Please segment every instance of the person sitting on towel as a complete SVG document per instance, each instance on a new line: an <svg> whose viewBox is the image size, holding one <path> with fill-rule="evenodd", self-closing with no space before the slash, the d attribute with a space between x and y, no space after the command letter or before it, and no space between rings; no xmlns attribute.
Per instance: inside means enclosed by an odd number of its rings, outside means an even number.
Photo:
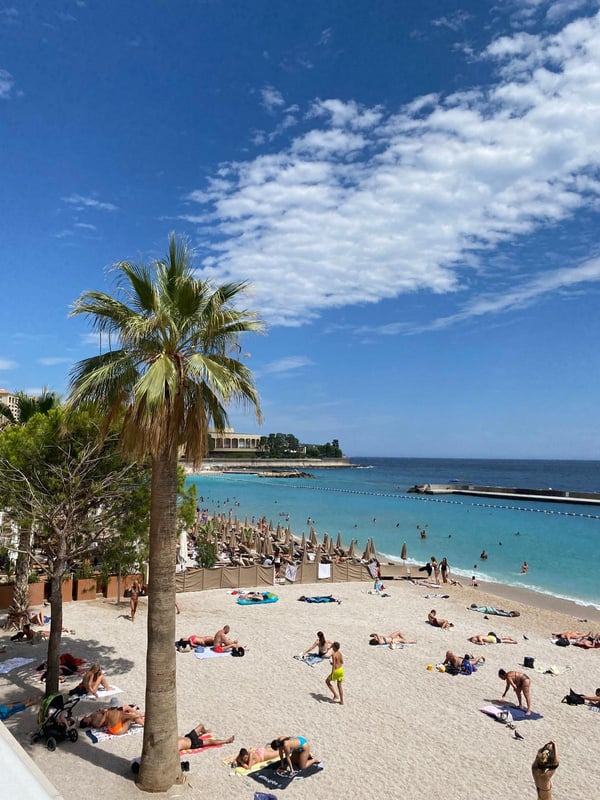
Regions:
<svg viewBox="0 0 600 800"><path fill-rule="evenodd" d="M229 651L234 647L238 647L238 640L229 640L228 635L230 629L230 625L225 625L222 629L218 630L214 636L213 647L214 651L220 653Z"/></svg>

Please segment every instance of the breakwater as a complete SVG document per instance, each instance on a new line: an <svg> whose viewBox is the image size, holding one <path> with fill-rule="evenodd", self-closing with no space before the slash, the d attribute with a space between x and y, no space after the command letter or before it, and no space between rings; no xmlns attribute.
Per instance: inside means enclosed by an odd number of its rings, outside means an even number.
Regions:
<svg viewBox="0 0 600 800"><path fill-rule="evenodd" d="M413 493L433 495L448 494L490 497L505 499L514 499L536 501L568 503L600 505L600 493L582 492L547 489L537 489L489 486L446 484L432 484L428 483L411 487L406 491Z"/></svg>

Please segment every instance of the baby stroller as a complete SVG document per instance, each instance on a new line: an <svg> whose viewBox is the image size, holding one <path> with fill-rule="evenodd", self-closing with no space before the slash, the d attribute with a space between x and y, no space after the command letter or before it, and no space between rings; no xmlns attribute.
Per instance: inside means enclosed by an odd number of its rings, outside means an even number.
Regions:
<svg viewBox="0 0 600 800"><path fill-rule="evenodd" d="M81 698L77 696L66 699L61 693L54 693L42 700L38 716L38 729L32 736L32 743L38 742L44 737L46 741L46 746L49 751L56 750L57 743L68 739L72 742L78 741L78 733L72 711Z"/></svg>

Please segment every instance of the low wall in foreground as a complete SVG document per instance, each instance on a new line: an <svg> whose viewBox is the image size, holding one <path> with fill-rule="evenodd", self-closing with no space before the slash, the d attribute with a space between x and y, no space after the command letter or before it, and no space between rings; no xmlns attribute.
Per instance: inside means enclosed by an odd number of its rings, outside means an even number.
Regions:
<svg viewBox="0 0 600 800"><path fill-rule="evenodd" d="M223 567L192 569L176 575L176 592L200 591L213 589L226 588L252 587L265 585L270 586L275 585L275 571L273 567L265 567L257 565L246 567ZM366 566L361 564L346 563L332 564L329 576L325 577L318 577L318 565L313 563L299 564L293 584L303 584L318 583L327 584L352 581L365 581L372 582L372 578Z"/></svg>

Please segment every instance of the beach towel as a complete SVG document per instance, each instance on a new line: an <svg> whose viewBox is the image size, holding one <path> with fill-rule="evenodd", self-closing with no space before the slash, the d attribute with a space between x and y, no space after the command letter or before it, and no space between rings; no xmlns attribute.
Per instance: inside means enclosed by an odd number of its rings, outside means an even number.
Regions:
<svg viewBox="0 0 600 800"><path fill-rule="evenodd" d="M398 642L393 644L390 649L390 645L385 643L373 645L371 646L378 648L385 648L389 649L398 650L410 647L413 644L409 643L402 643Z"/></svg>
<svg viewBox="0 0 600 800"><path fill-rule="evenodd" d="M512 721L535 721L543 718L543 715L532 711L530 715L526 716L525 714L525 710L509 704L505 705L489 705L481 707L479 710L485 714L497 720L502 720L502 715L508 712L512 717Z"/></svg>
<svg viewBox="0 0 600 800"><path fill-rule="evenodd" d="M98 694L97 697L91 694L88 694L83 697L83 699L92 700L103 700L108 697L111 697L123 692L119 687L113 686L110 690L106 691L101 686L98 690Z"/></svg>
<svg viewBox="0 0 600 800"><path fill-rule="evenodd" d="M250 772L248 776L254 780L271 789L285 789L294 781L309 777L321 771L323 768L322 762L316 762L305 769L298 771L293 775L279 770L279 761L274 761L273 763L255 772Z"/></svg>
<svg viewBox="0 0 600 800"><path fill-rule="evenodd" d="M270 793L259 792L255 792L253 798L253 800L277 800L277 796Z"/></svg>
<svg viewBox="0 0 600 800"><path fill-rule="evenodd" d="M588 705L589 710L596 712L600 712L600 706L594 705Z"/></svg>
<svg viewBox="0 0 600 800"><path fill-rule="evenodd" d="M331 576L331 564L325 563L318 563L318 571L317 578L318 580L329 579Z"/></svg>
<svg viewBox="0 0 600 800"><path fill-rule="evenodd" d="M285 571L285 578L291 582L295 582L297 575L298 567L294 564L287 564Z"/></svg>
<svg viewBox="0 0 600 800"><path fill-rule="evenodd" d="M227 656L231 657L231 651L221 652L216 652L211 648L206 647L202 648L199 647L194 650L195 657L199 659L204 659L220 657Z"/></svg>
<svg viewBox="0 0 600 800"><path fill-rule="evenodd" d="M340 604L342 600L339 600L330 595L328 596L302 596L297 599L301 601L309 603L336 603Z"/></svg>
<svg viewBox="0 0 600 800"><path fill-rule="evenodd" d="M520 612L514 611L507 611L503 609L498 609L492 606L477 606L476 604L472 604L468 609L471 610L486 614L494 615L498 615L508 617L516 617L520 616Z"/></svg>
<svg viewBox="0 0 600 800"><path fill-rule="evenodd" d="M322 657L316 654L307 654L306 656L296 655L292 657L312 667L316 666L315 665L324 661L328 661L328 659Z"/></svg>
<svg viewBox="0 0 600 800"><path fill-rule="evenodd" d="M0 674L8 674L13 670L17 668L28 664L34 661L36 659L29 658L16 657L0 662Z"/></svg>
<svg viewBox="0 0 600 800"><path fill-rule="evenodd" d="M126 733L117 735L109 733L106 728L98 729L93 729L91 728L86 730L86 734L92 742L95 744L104 742L114 738L122 738L123 736L143 734L144 727L135 724L130 727Z"/></svg>
<svg viewBox="0 0 600 800"><path fill-rule="evenodd" d="M439 598L448 599L449 595L448 594L438 593L434 593L432 594L428 594L423 597L426 599L435 599Z"/></svg>

